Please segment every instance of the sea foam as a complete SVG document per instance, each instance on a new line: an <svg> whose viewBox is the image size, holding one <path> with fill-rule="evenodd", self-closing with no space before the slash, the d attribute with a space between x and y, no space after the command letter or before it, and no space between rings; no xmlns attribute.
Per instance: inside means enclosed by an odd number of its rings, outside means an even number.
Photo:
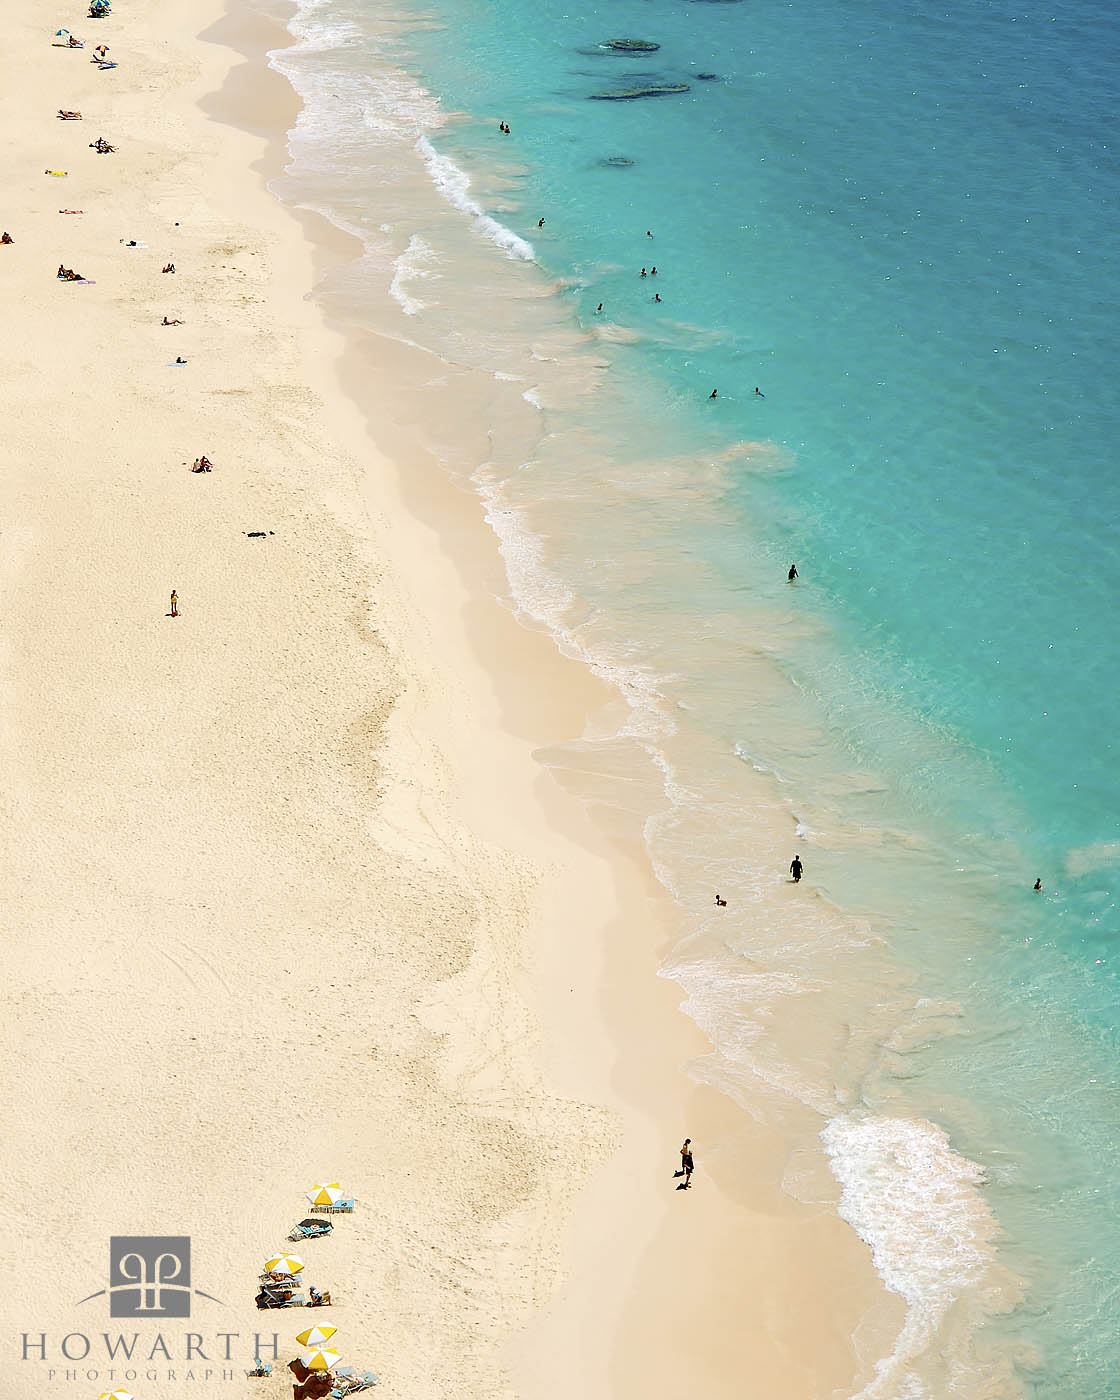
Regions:
<svg viewBox="0 0 1120 1400"><path fill-rule="evenodd" d="M900 1396L925 1396L928 1392L909 1367L926 1352L952 1304L984 1282L994 1267L997 1223L979 1189L985 1179L984 1168L953 1150L946 1132L926 1120L868 1115L835 1117L820 1133L834 1174L842 1189L839 1213L869 1246L875 1266L887 1287L907 1300L906 1319L890 1354L877 1362L874 1379L852 1400L896 1400Z"/></svg>
<svg viewBox="0 0 1120 1400"><path fill-rule="evenodd" d="M450 204L471 218L477 231L507 253L511 258L527 261L534 260L534 250L529 243L483 210L470 194L470 177L452 160L436 150L423 134L417 141L417 147L439 192Z"/></svg>

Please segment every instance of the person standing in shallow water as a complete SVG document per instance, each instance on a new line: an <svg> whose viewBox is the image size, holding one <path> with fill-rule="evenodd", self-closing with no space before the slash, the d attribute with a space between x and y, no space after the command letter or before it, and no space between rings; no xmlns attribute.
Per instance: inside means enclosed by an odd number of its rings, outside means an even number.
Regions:
<svg viewBox="0 0 1120 1400"><path fill-rule="evenodd" d="M680 1189L685 1189L689 1187L692 1173L694 1169L694 1163L691 1146L691 1138L686 1138L680 1150L681 1160L681 1173L685 1178Z"/></svg>
<svg viewBox="0 0 1120 1400"><path fill-rule="evenodd" d="M787 576L788 581L794 581L798 576L796 564L791 564Z"/></svg>
<svg viewBox="0 0 1120 1400"><path fill-rule="evenodd" d="M1035 892L1041 892L1043 887L1042 886L1042 882L1040 877L1037 877L1033 888Z"/></svg>
<svg viewBox="0 0 1120 1400"><path fill-rule="evenodd" d="M790 866L790 871L793 883L799 883L802 877L803 870L803 866L799 856L795 855Z"/></svg>

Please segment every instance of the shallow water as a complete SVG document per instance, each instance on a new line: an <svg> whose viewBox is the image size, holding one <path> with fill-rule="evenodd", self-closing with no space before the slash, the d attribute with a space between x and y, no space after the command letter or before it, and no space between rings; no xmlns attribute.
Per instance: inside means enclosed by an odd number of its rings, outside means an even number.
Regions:
<svg viewBox="0 0 1120 1400"><path fill-rule="evenodd" d="M1110 609L1120 581L1115 529L1115 150L1120 18L1096 0L1033 12L1002 3L940 7L625 0L606 6L502 6L443 0L388 14L368 0L311 0L293 26L301 43L275 59L306 100L281 196L321 210L363 238L368 255L321 291L332 310L426 349L445 372L485 378L486 447L434 421L431 434L451 472L472 479L487 501L518 605L619 685L618 721L554 758L631 797L660 877L680 900L689 931L667 966L719 1051L697 1069L755 1113L804 1102L819 1115L833 1198L910 1312L863 1394L868 1396L1115 1395L1117 1247L1115 882L1120 855L1112 711L1120 654ZM588 100L645 82L689 91L637 100ZM795 848L806 859L807 881L794 891L783 875ZM641 56L599 47L622 37L660 44Z"/></svg>

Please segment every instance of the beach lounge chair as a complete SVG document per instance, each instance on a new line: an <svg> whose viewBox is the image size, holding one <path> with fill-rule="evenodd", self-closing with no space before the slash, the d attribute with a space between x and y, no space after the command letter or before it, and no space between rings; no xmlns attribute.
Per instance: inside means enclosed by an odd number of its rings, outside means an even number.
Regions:
<svg viewBox="0 0 1120 1400"><path fill-rule="evenodd" d="M254 1359L254 1368L247 1373L250 1377L266 1377L271 1375L273 1370L273 1363L264 1361L258 1357Z"/></svg>
<svg viewBox="0 0 1120 1400"><path fill-rule="evenodd" d="M295 1293L283 1292L262 1288L255 1299L258 1309L270 1309L306 1306L306 1299L304 1293Z"/></svg>
<svg viewBox="0 0 1120 1400"><path fill-rule="evenodd" d="M329 1221L307 1218L295 1225L287 1239L294 1241L320 1237L330 1233L333 1227Z"/></svg>
<svg viewBox="0 0 1120 1400"><path fill-rule="evenodd" d="M371 1387L377 1383L379 1377L373 1372L358 1373L354 1367L340 1367L334 1372L338 1382L331 1392L332 1400L339 1400Z"/></svg>

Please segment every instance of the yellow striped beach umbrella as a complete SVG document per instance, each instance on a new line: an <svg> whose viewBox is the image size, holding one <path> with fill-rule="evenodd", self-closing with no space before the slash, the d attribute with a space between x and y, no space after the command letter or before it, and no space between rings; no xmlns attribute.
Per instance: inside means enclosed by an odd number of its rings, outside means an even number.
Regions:
<svg viewBox="0 0 1120 1400"><path fill-rule="evenodd" d="M296 1340L305 1347L314 1348L329 1340L338 1330L334 1327L328 1326L307 1328L296 1336Z"/></svg>
<svg viewBox="0 0 1120 1400"><path fill-rule="evenodd" d="M301 1354L300 1361L307 1369L326 1372L341 1361L341 1354L331 1349L314 1349Z"/></svg>
<svg viewBox="0 0 1120 1400"><path fill-rule="evenodd" d="M344 1193L339 1183L317 1183L306 1194L313 1205L327 1206L335 1204L343 1198Z"/></svg>
<svg viewBox="0 0 1120 1400"><path fill-rule="evenodd" d="M118 1389L111 1391L107 1391L98 1396L96 1400L134 1400L133 1395L125 1390Z"/></svg>
<svg viewBox="0 0 1120 1400"><path fill-rule="evenodd" d="M293 1274L297 1273L305 1267L304 1261L296 1255L283 1253L272 1257L266 1261L265 1268L266 1272Z"/></svg>

